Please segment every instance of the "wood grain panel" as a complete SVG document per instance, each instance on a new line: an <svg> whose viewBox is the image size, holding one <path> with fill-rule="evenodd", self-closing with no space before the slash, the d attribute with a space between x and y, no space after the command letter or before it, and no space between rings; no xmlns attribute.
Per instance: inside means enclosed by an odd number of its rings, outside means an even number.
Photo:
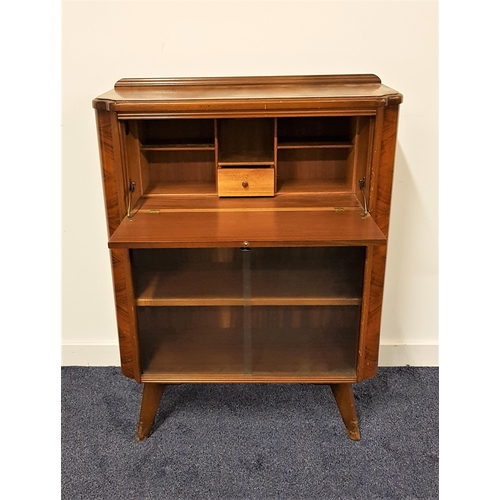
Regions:
<svg viewBox="0 0 500 500"><path fill-rule="evenodd" d="M120 144L113 135L113 126L112 113L99 110L96 113L96 117L98 133L100 158L105 202L107 215L108 231L108 235L111 236L117 228L123 217L125 210L124 201L119 195L119 180L117 176L117 172L120 168L119 153L116 149L116 144Z"/></svg>
<svg viewBox="0 0 500 500"><path fill-rule="evenodd" d="M388 234L389 222L396 140L399 105L394 105L385 109L378 165L376 172L376 179L372 179L374 187L370 200L371 208L371 213L378 226L387 238ZM370 281L370 289L365 331L361 333L364 337L364 361L361 368L358 372L358 380L375 376L377 372L379 350L383 292L385 273L387 249L387 245L381 245L373 248Z"/></svg>
<svg viewBox="0 0 500 500"><path fill-rule="evenodd" d="M321 246L333 246L337 245L356 246L385 243L386 239L371 217L362 218L356 211L299 211L223 212L193 212L137 213L132 221L124 220L109 241L109 248L152 248L241 247L245 241L250 247Z"/></svg>
<svg viewBox="0 0 500 500"><path fill-rule="evenodd" d="M364 338L364 360L359 373L361 380L375 376L378 368L378 362L380 335L382 304L387 245L373 247L372 264L372 268L370 278L370 291L367 314L366 332Z"/></svg>
<svg viewBox="0 0 500 500"><path fill-rule="evenodd" d="M384 124L382 132L382 138L379 163L377 175L375 204L371 212L372 216L383 233L388 237L390 210L392 191L394 163L396 148L398 118L399 106L391 106L384 109Z"/></svg>
<svg viewBox="0 0 500 500"><path fill-rule="evenodd" d="M125 164L125 169L126 173L124 177L135 183L135 189L131 196L131 209L135 206L139 199L143 194L147 185L144 182L145 178L143 178L141 168L142 159L138 139L138 131L137 122L134 121L123 127L126 130L122 132L123 156Z"/></svg>
<svg viewBox="0 0 500 500"><path fill-rule="evenodd" d="M360 204L363 205L363 199L362 194L359 189L359 180L365 178L366 186L370 186L371 182L372 158L371 154L372 150L374 130L374 120L366 117L358 117L357 120L355 143L355 154L353 159L351 186Z"/></svg>
<svg viewBox="0 0 500 500"><path fill-rule="evenodd" d="M135 311L130 262L128 250L116 249L111 250L112 266L116 313L118 328L120 352L121 364L123 374L127 377L132 378L139 382L141 373Z"/></svg>

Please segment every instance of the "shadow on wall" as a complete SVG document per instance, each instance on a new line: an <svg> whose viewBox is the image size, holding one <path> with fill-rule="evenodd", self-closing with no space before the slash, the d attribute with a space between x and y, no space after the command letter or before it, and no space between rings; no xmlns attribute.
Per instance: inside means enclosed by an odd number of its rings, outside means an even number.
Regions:
<svg viewBox="0 0 500 500"><path fill-rule="evenodd" d="M437 235L432 234L433 225L418 190L416 183L401 145L397 143L391 207L391 215L389 231L388 254L384 295L384 308L382 316L382 336L384 340L395 339L400 342L405 341L404 337L409 318L426 314L426 311L415 311L419 306L419 301L415 299L422 288L418 289L417 284L421 285L422 279L428 279L430 274L434 274L434 260L437 254ZM413 312L409 315L410 307Z"/></svg>

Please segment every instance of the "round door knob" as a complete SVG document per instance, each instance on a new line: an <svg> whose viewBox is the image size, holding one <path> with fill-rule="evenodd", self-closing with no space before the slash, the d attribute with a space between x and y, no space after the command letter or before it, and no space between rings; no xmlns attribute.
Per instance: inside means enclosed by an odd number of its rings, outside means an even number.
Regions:
<svg viewBox="0 0 500 500"><path fill-rule="evenodd" d="M243 181L242 183L242 187L244 188L248 187L248 183L247 181Z"/></svg>

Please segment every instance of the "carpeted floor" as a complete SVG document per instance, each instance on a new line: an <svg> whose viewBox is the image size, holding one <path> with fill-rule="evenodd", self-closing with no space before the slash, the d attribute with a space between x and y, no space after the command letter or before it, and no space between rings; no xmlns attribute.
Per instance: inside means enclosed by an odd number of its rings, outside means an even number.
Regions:
<svg viewBox="0 0 500 500"><path fill-rule="evenodd" d="M62 500L149 500L270 499L343 500L438 499L438 368L380 368L377 376L354 386L361 436L361 442L349 441L329 387L318 385L183 385L166 388L151 437L142 443L135 440L142 388L139 384L122 376L119 368L62 367Z"/></svg>

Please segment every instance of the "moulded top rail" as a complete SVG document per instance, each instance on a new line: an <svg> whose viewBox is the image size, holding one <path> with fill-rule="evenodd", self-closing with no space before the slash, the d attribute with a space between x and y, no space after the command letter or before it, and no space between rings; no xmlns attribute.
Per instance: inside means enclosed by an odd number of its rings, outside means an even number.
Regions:
<svg viewBox="0 0 500 500"><path fill-rule="evenodd" d="M93 104L94 108L121 111L140 111L140 106L146 106L157 112L169 110L168 104L199 106L203 103L212 107L216 102L223 103L226 110L229 104L235 105L239 104L241 109L245 108L244 104L257 100L266 103L278 111L289 106L295 106L313 101L332 101L340 107L348 102L352 105L358 101L357 105L369 107L402 103L402 94L382 84L380 78L375 75L312 75L306 76L255 77L191 78L161 78L123 79L116 82L114 89L94 99Z"/></svg>

